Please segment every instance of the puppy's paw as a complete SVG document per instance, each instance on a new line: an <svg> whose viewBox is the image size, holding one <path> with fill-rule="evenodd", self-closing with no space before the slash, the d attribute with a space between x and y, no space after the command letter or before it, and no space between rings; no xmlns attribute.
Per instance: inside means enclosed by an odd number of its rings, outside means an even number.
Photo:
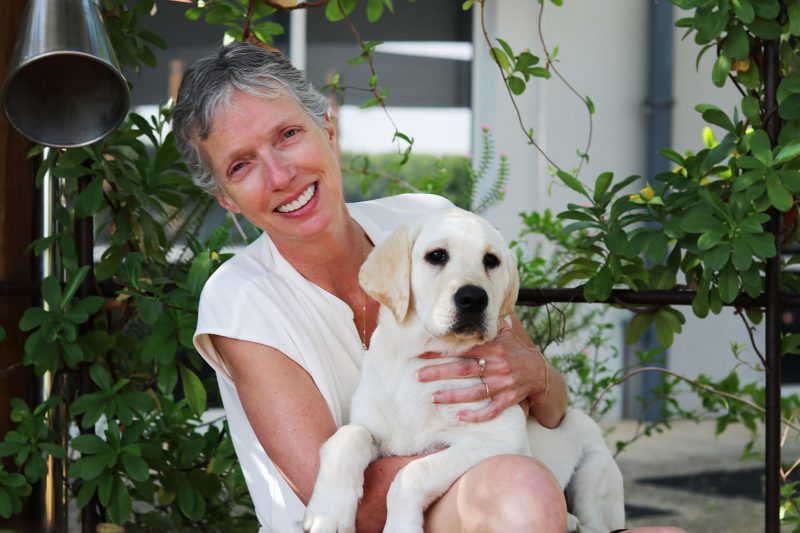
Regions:
<svg viewBox="0 0 800 533"><path fill-rule="evenodd" d="M397 520L387 520L384 528L383 533L423 533L423 528L422 523L414 523L414 521L409 521L409 522Z"/></svg>
<svg viewBox="0 0 800 533"><path fill-rule="evenodd" d="M310 504L306 511L303 526L304 531L311 533L355 533L355 509L351 512L345 512L341 509L336 509L331 506L314 506L313 508Z"/></svg>
<svg viewBox="0 0 800 533"><path fill-rule="evenodd" d="M422 512L412 508L398 509L398 506L389 504L388 509L387 520L384 528L383 533L423 533L424 530L423 525L424 520Z"/></svg>
<svg viewBox="0 0 800 533"><path fill-rule="evenodd" d="M304 530L311 533L354 533L357 507L363 491L340 488L336 490L320 490L317 486L307 507L303 523Z"/></svg>

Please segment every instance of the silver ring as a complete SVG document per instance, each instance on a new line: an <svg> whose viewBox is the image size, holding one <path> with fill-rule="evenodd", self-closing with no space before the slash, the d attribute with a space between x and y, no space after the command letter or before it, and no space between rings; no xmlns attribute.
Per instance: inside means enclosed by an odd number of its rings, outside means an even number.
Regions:
<svg viewBox="0 0 800 533"><path fill-rule="evenodd" d="M488 385L485 380L481 377L481 382L483 385L485 389L486 397L487 400L492 401L492 399L489 386Z"/></svg>
<svg viewBox="0 0 800 533"><path fill-rule="evenodd" d="M481 378L484 371L486 363L486 360L483 358L479 358L478 357L477 362L480 368L479 375Z"/></svg>

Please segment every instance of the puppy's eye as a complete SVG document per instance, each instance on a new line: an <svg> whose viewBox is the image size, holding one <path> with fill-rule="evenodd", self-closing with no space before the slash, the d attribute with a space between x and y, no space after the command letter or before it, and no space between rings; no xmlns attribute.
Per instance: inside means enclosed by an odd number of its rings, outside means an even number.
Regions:
<svg viewBox="0 0 800 533"><path fill-rule="evenodd" d="M483 259L483 263L486 269L494 269L500 265L500 260L495 254L487 253Z"/></svg>
<svg viewBox="0 0 800 533"><path fill-rule="evenodd" d="M447 251L443 249L436 249L429 252L425 255L425 259L429 264L437 266L444 265L447 261L449 257Z"/></svg>

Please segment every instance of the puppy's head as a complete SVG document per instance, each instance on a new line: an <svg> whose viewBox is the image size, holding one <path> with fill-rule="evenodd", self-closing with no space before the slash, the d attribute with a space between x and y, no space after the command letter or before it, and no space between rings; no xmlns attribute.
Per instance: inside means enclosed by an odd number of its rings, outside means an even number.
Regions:
<svg viewBox="0 0 800 533"><path fill-rule="evenodd" d="M368 294L391 310L396 320L402 324L412 309L432 337L459 343L480 343L493 339L497 331L497 320L512 312L519 286L516 258L498 231L482 218L462 209L451 209L431 215L415 226L399 228L371 253L360 272L360 283Z"/></svg>

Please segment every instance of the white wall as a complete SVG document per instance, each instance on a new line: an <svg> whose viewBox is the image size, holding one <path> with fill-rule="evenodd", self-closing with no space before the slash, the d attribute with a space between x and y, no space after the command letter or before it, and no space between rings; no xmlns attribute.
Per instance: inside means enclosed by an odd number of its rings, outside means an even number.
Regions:
<svg viewBox="0 0 800 533"><path fill-rule="evenodd" d="M584 166L580 176L585 183L592 184L598 173L611 170L619 177L644 173L645 158L643 153L645 126L643 108L646 86L645 52L646 3L627 0L573 0L558 8L546 1L542 27L548 48L560 47L557 68L580 94L590 96L596 107L589 165ZM527 141L519 125L497 69L488 58L488 48L476 21L473 90L475 134L481 124L492 124L498 149L508 152L512 175L506 200L501 207L487 214L507 236L516 235L520 228L518 213L522 211L550 209L563 210L568 202L581 201L577 194L554 181L547 170L547 162ZM549 80L535 80L518 100L526 126L534 128L535 137L549 157L561 167L569 169L579 164L576 151L585 149L588 132L588 114L583 103L554 76ZM489 36L506 39L515 51L528 48L545 62L537 30L539 3L526 0L505 0L489 4L494 10L487 9Z"/></svg>

